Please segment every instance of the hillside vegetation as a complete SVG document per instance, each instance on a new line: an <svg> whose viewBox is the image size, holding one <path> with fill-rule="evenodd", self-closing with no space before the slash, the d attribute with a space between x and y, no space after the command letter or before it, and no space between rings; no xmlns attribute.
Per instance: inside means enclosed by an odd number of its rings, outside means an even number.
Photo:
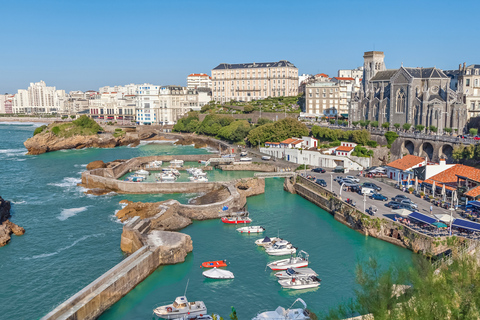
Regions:
<svg viewBox="0 0 480 320"><path fill-rule="evenodd" d="M60 123L54 123L48 126L42 126L37 128L34 132L34 136L40 133L45 133L50 132L56 135L56 136L66 138L78 135L88 136L92 135L96 135L99 131L103 131L102 127L96 123L93 119L91 119L85 115L84 115L79 118L71 122L59 124Z"/></svg>

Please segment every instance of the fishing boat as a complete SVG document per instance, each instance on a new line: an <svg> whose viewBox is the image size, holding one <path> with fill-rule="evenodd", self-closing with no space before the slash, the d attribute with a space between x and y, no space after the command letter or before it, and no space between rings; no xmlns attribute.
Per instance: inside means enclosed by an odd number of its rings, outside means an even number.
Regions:
<svg viewBox="0 0 480 320"><path fill-rule="evenodd" d="M236 229L237 232L244 233L260 233L265 231L265 228L261 226L246 226L248 227L243 227Z"/></svg>
<svg viewBox="0 0 480 320"><path fill-rule="evenodd" d="M313 269L309 268L289 268L284 271L282 271L275 273L275 275L279 280L284 279L289 279L294 277L305 276L318 276L318 275Z"/></svg>
<svg viewBox="0 0 480 320"><path fill-rule="evenodd" d="M172 182L176 181L177 177L171 173L160 173L156 175L157 181L162 182Z"/></svg>
<svg viewBox="0 0 480 320"><path fill-rule="evenodd" d="M242 224L251 223L252 221L252 219L248 217L244 217L234 216L232 217L222 217L221 220L223 223L230 224Z"/></svg>
<svg viewBox="0 0 480 320"><path fill-rule="evenodd" d="M147 166L147 168L153 168L151 169L157 168L161 168L161 167L163 163L161 160L157 160L150 162Z"/></svg>
<svg viewBox="0 0 480 320"><path fill-rule="evenodd" d="M293 277L289 279L286 279L278 280L278 282L283 288L288 289L295 289L293 290L305 289L314 288L320 286L321 281L318 277L314 276L302 276L298 277Z"/></svg>
<svg viewBox="0 0 480 320"><path fill-rule="evenodd" d="M180 167L184 165L184 161L183 160L179 160L175 159L171 161L170 160L170 165L176 167Z"/></svg>
<svg viewBox="0 0 480 320"><path fill-rule="evenodd" d="M146 177L151 174L150 173L150 172L146 170L141 169L136 171L135 170L135 174L140 176L144 176Z"/></svg>
<svg viewBox="0 0 480 320"><path fill-rule="evenodd" d="M295 253L297 249L290 243L285 240L281 240L276 242L272 245L266 248L266 253L269 255L275 256L288 255Z"/></svg>
<svg viewBox="0 0 480 320"><path fill-rule="evenodd" d="M309 256L305 251L301 250L296 256L293 255L289 258L275 261L268 264L266 265L272 270L285 270L289 268L298 268L307 267L309 262L308 263L308 258Z"/></svg>
<svg viewBox="0 0 480 320"><path fill-rule="evenodd" d="M232 279L234 278L234 274L231 272L227 270L218 269L215 267L213 268L203 272L202 274L206 277L212 279Z"/></svg>
<svg viewBox="0 0 480 320"><path fill-rule="evenodd" d="M311 319L310 317L310 313L307 308L307 306L303 299L299 298L294 301L294 302L288 309L284 309L284 308L280 306L274 311L266 311L258 314L251 320L307 320ZM303 308L292 309L293 306L297 301L302 303Z"/></svg>
<svg viewBox="0 0 480 320"><path fill-rule="evenodd" d="M255 243L257 246L268 247L272 245L276 242L283 239L276 237L269 238L267 235L265 238L256 240Z"/></svg>
<svg viewBox="0 0 480 320"><path fill-rule="evenodd" d="M201 267L206 268L212 268L217 267L215 268L222 267L226 267L227 265L226 260L218 260L216 261L211 261L203 262L201 266Z"/></svg>
<svg viewBox="0 0 480 320"><path fill-rule="evenodd" d="M154 310L154 314L158 317L162 319L196 319L196 317L201 316L207 314L207 309L203 301L199 301L189 302L185 296L177 297L173 303L163 306L158 307Z"/></svg>
<svg viewBox="0 0 480 320"><path fill-rule="evenodd" d="M240 157L240 162L251 162L252 160L252 158L248 157L242 157L241 159Z"/></svg>

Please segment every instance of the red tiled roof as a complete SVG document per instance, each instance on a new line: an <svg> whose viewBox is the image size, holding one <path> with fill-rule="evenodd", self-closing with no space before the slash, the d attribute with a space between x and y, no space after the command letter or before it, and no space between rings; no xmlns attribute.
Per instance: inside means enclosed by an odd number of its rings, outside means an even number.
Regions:
<svg viewBox="0 0 480 320"><path fill-rule="evenodd" d="M293 144L297 144L303 142L303 140L297 140L293 142L291 143Z"/></svg>
<svg viewBox="0 0 480 320"><path fill-rule="evenodd" d="M321 77L328 78L328 75L324 74L325 73L321 73L314 76L317 77Z"/></svg>
<svg viewBox="0 0 480 320"><path fill-rule="evenodd" d="M475 198L480 195L480 186L478 186L474 188L465 193L464 195L474 198Z"/></svg>
<svg viewBox="0 0 480 320"><path fill-rule="evenodd" d="M341 80L354 80L354 78L348 77L334 77L334 79Z"/></svg>
<svg viewBox="0 0 480 320"><path fill-rule="evenodd" d="M440 188L440 189L442 188L444 184L441 183L430 179L427 179L424 181L423 182L430 185L433 185L433 182L435 182L435 187L436 189ZM448 186L446 183L445 185L445 189L452 191L457 189L454 187Z"/></svg>
<svg viewBox="0 0 480 320"><path fill-rule="evenodd" d="M469 179L478 182L480 182L480 169L475 168L473 167L462 165L457 165L460 167L458 167L456 172L456 176Z"/></svg>
<svg viewBox="0 0 480 320"><path fill-rule="evenodd" d="M344 151L349 152L355 148L353 147L344 146L340 146L336 148L336 151Z"/></svg>
<svg viewBox="0 0 480 320"><path fill-rule="evenodd" d="M265 144L281 144L278 142L265 142Z"/></svg>
<svg viewBox="0 0 480 320"><path fill-rule="evenodd" d="M206 74L202 73L198 74L192 74L194 73L190 74L188 77L195 76L199 77L197 76L204 77L210 77Z"/></svg>
<svg viewBox="0 0 480 320"><path fill-rule="evenodd" d="M424 158L417 156L411 155L407 155L400 159L398 159L388 164L387 165L387 166L398 169L403 170L401 171L407 170L421 163L425 162L425 158Z"/></svg>
<svg viewBox="0 0 480 320"><path fill-rule="evenodd" d="M281 143L286 144L290 144L298 139L288 138L290 139L287 139L283 141L281 141Z"/></svg>

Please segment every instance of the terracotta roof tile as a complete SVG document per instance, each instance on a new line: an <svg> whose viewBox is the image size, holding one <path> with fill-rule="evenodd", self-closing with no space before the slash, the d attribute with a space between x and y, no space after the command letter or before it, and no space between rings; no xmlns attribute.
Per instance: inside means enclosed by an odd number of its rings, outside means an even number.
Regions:
<svg viewBox="0 0 480 320"><path fill-rule="evenodd" d="M478 182L480 182L480 169L478 169L473 167L462 165L458 165L460 166L462 166L457 169L456 173L456 176L469 179Z"/></svg>
<svg viewBox="0 0 480 320"><path fill-rule="evenodd" d="M464 195L475 198L480 195L480 186L478 186L474 188L465 193Z"/></svg>
<svg viewBox="0 0 480 320"><path fill-rule="evenodd" d="M294 144L295 144L295 145L300 143L304 141L302 140L297 140L291 143Z"/></svg>
<svg viewBox="0 0 480 320"><path fill-rule="evenodd" d="M344 151L348 152L354 149L354 147L340 146L336 148L336 151Z"/></svg>
<svg viewBox="0 0 480 320"><path fill-rule="evenodd" d="M411 155L407 155L400 159L398 159L388 164L387 165L387 166L398 169L403 170L407 170L415 166L424 162L425 162L425 158L424 158L417 156Z"/></svg>
<svg viewBox="0 0 480 320"><path fill-rule="evenodd" d="M332 79L343 80L354 80L354 78L348 77L335 77Z"/></svg>
<svg viewBox="0 0 480 320"><path fill-rule="evenodd" d="M288 138L290 139L287 139L283 141L281 141L281 143L286 144L290 144L298 139Z"/></svg>

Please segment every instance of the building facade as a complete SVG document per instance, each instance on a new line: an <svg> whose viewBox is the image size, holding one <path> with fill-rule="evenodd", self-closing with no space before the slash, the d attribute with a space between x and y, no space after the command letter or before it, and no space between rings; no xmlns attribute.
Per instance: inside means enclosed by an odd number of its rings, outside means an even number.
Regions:
<svg viewBox="0 0 480 320"><path fill-rule="evenodd" d="M208 74L202 73L197 74L193 73L187 76L187 88L189 89L208 88L212 88L212 80L211 78Z"/></svg>
<svg viewBox="0 0 480 320"><path fill-rule="evenodd" d="M361 79L363 76L363 66L361 66L354 69L342 69L338 70L338 77L352 78L357 79Z"/></svg>
<svg viewBox="0 0 480 320"><path fill-rule="evenodd" d="M89 101L89 106L90 116L94 119L112 122L114 121L124 123L130 123L135 120L135 114L136 106L135 95L124 95L123 93L115 92L101 92L103 93L94 95Z"/></svg>
<svg viewBox="0 0 480 320"><path fill-rule="evenodd" d="M391 126L396 123L402 125L409 122L412 126L421 125L426 127L435 126L440 133L445 128L452 128L460 133L464 131L466 125L467 115L466 105L462 102L457 92L450 88L450 79L442 70L435 68L407 68L402 66L398 69L386 69L384 61L384 52L372 51L364 54L364 71L362 83L362 88L351 104L350 117L356 120L363 120L378 121L379 125L388 122Z"/></svg>
<svg viewBox="0 0 480 320"><path fill-rule="evenodd" d="M291 63L285 60L278 61L280 62L260 63L253 63L233 64L221 63L212 70L212 99L219 102L227 102L232 100L241 101L250 101L269 97L290 96L294 96L298 94L298 69Z"/></svg>
<svg viewBox="0 0 480 320"><path fill-rule="evenodd" d="M305 89L305 113L317 117L322 117L326 116L331 113L332 110L340 110L341 103L344 103L346 107L346 100L342 100L341 95L341 87L338 83L332 82L314 82L307 85ZM342 109L343 111L343 104Z"/></svg>
<svg viewBox="0 0 480 320"><path fill-rule="evenodd" d="M460 65L459 69L458 80L458 90L462 95L463 102L466 106L468 111L468 118L473 117L480 116L480 65L476 64L471 65L466 67L464 62L463 67Z"/></svg>
<svg viewBox="0 0 480 320"><path fill-rule="evenodd" d="M34 83L30 83L29 89L19 89L13 100L13 113L30 114L53 114L62 113L64 110L67 98L64 90L57 90L56 87L48 87L44 81Z"/></svg>

